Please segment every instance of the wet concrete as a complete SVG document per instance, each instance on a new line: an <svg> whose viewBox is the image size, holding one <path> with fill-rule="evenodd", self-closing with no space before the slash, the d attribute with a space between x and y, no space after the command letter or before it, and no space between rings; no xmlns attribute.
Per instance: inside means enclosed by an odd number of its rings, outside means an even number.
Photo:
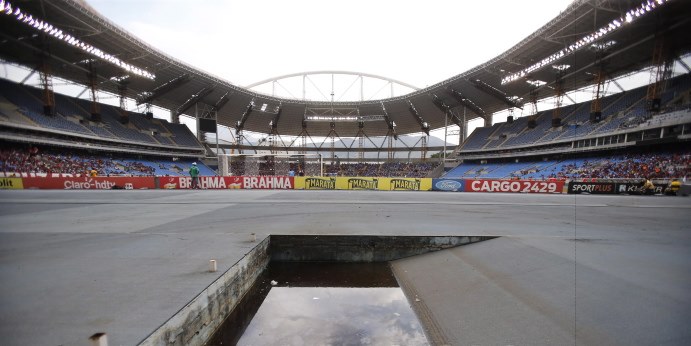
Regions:
<svg viewBox="0 0 691 346"><path fill-rule="evenodd" d="M691 320L691 234L689 226L690 198L647 196L598 196L351 191L45 191L0 191L0 339L4 345L90 345L89 336L106 331L111 345L134 345L144 339L257 245L249 239L254 232L258 242L273 234L410 236L414 235L499 236L503 238L409 258L402 268L409 289L417 294L429 320L434 322L449 340L471 340L479 344L604 344L656 344L685 345L691 343L687 321ZM208 273L208 260L217 259L219 272ZM465 273L472 274L472 280L464 281Z"/></svg>
<svg viewBox="0 0 691 346"><path fill-rule="evenodd" d="M221 327L221 336L212 338L237 341L236 331L242 330L239 326L250 320L246 315L238 316L234 311L238 305L242 305L239 311L254 315L255 309L242 301L256 302L267 292L268 278L271 277L271 286L332 287L397 287L396 281L384 261L392 260L486 240L493 237L468 236L464 237L445 236L441 237L345 236L272 235L262 241L220 277L192 299L187 305L142 341L140 345L202 345L208 341L224 319L232 326L226 328L232 332L225 333ZM386 334L380 328L366 333L381 342L396 343L403 340L386 340ZM279 337L276 329L272 334L277 337L267 340L261 340L261 343L285 342L285 335ZM339 291L328 293L335 305L339 303L335 296L354 294ZM372 300L360 289L357 293L362 301ZM326 309L320 313L325 316L332 311ZM401 335L400 331L394 331L395 335ZM381 291L371 293L381 295ZM368 308L357 306L360 310ZM269 321L275 325L278 321Z"/></svg>
<svg viewBox="0 0 691 346"><path fill-rule="evenodd" d="M340 263L272 262L264 272L238 308L222 325L207 345L264 345L347 344L388 344L423 345L428 344L422 329L390 269L388 263Z"/></svg>
<svg viewBox="0 0 691 346"><path fill-rule="evenodd" d="M494 237L482 236L391 236L369 235L346 236L332 235L271 235L271 242L270 249L272 261L314 261L337 262L384 262L468 244L492 239Z"/></svg>

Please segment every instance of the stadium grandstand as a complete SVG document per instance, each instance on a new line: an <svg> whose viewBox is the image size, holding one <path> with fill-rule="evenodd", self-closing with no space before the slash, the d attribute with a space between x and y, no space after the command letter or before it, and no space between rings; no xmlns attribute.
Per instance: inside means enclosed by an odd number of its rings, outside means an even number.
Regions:
<svg viewBox="0 0 691 346"><path fill-rule="evenodd" d="M569 233L577 202L558 199L563 194L689 195L691 183L691 0L576 0L529 36L483 63L424 88L377 75L336 70L295 73L241 86L169 55L102 15L83 0L0 0L0 64L16 74L0 79L0 189L76 189L189 190L199 185L205 190L337 190L495 192L508 194L460 201L455 194L391 194L370 201L368 193L314 195L309 191L285 195L247 191L122 191L94 192L92 200L76 191L49 191L73 195L47 195L7 195L3 224L31 233L30 240L9 239L0 250L0 273L15 280L0 308L0 319L23 318L46 302L46 316L70 323L46 301L29 299L20 285L31 285L12 273L24 267L10 262L18 243L58 258L49 269L36 269L38 295L51 293L45 281L56 280L66 311L118 296L110 311L84 312L77 327L50 324L56 333L34 333L38 326L0 327L9 344L81 344L74 330L109 328L118 332L115 344L168 345L204 345L221 320L208 315L229 312L248 288L232 286L256 276L246 268L257 265L256 251L270 253L269 234L307 235L303 243L319 240L322 233L409 236L417 232L453 237L474 227L480 236L465 237L464 242L487 240L500 233L519 238L527 232L539 239L521 238L520 251L498 247L489 252L504 263L503 274L518 271L508 254L534 253L534 242L542 246L535 258L535 280L523 280L514 292L513 276L491 287L502 300L488 315L517 306L539 316L529 328L511 326L480 334L526 331L526 339L463 339L458 325L471 320L453 315L466 308L455 303L456 291L426 287L445 302L421 312L430 316L425 329L431 344L576 344L656 343L688 344L691 334L675 318L688 322L689 308L636 334L608 318L596 301L582 317L565 307L562 284L547 288L554 296L536 294L554 274L541 260L573 269L573 291L576 296L576 244L612 245L598 236L617 227L588 228L588 240ZM632 319L652 304L642 298L658 298L668 305L688 306L688 257L675 248L670 260L655 250L634 262L655 275L666 265L684 263L681 283L662 293L641 288L632 314L628 302L616 301L619 314ZM452 256L469 267L447 267L447 258L408 270L417 272L404 289L418 288L426 275L449 275L444 284L463 285L501 276L466 253ZM644 212L667 217L686 252L689 245L679 218L689 206L673 204L687 199L628 196ZM593 264L584 274L613 281L621 290L652 283L628 267L614 274ZM336 99L332 83L337 75L355 76L361 88L357 100ZM657 225L626 208L627 226L641 232L633 236L654 243L677 241L654 238L647 232ZM74 264L69 256L72 241L99 264L90 269L83 265L63 279L57 274ZM96 286L83 301L68 293L72 286L96 282L82 273L121 281L114 287ZM295 77L302 79L302 89L283 95L261 91L255 86ZM305 96L306 81L316 74L329 76L332 84L319 101ZM614 205L623 210L630 203L607 196L604 203L588 201L596 220L612 220L600 207ZM380 79L391 92L364 98L366 78ZM605 326L588 336L575 325L590 317ZM625 267L629 260L609 263L601 250L594 250L593 263ZM594 279L587 288L617 300L606 285ZM556 337L529 329L547 320ZM90 239L107 233L109 248L92 252L101 242ZM70 235L68 241L52 240L53 225L61 231ZM411 290L407 299L421 306L428 303ZM215 253L225 251L224 264L217 274ZM536 226L521 223L538 207ZM28 210L50 220L19 219ZM359 243L371 247L370 262L375 256L375 241L366 240ZM116 206L107 211L97 208L109 202L111 192ZM455 280L461 269L476 281ZM62 83L79 92L60 93ZM523 206L527 193L541 194ZM86 216L69 213L84 206ZM129 276L140 267L154 270ZM142 234L151 239L129 241ZM148 275L161 279L136 281Z"/></svg>
<svg viewBox="0 0 691 346"><path fill-rule="evenodd" d="M518 172L549 165L555 173L566 155L606 157L614 151L655 151L658 145L686 147L690 124L688 114L690 77L686 60L689 43L680 3L662 1L653 7L631 3L631 12L603 11L596 16L588 11L588 1L576 1L551 22L503 54L460 75L423 89L413 88L407 94L375 100L343 101L316 101L269 96L237 86L160 53L105 19L82 2L65 1L64 6L75 9L76 17L61 10L50 14L54 21L76 27L99 24L104 30L83 40L38 17L58 4L50 4L48 9L4 1L3 6L3 28L7 39L1 54L6 64L26 66L32 75L38 73L40 84L34 87L19 82L1 81L0 116L4 146L17 148L36 146L85 150L106 160L114 154L126 158L147 157L143 162L155 176L174 173L156 167L199 161L218 174L218 154L315 154L323 158L329 174L365 176L391 171L397 176L436 177L468 177L475 164L497 164L507 160L521 161L498 170L491 166L481 168L481 172L495 172L485 177L522 177ZM52 78L81 83L88 97L76 98L53 92ZM451 126L459 136L459 146L447 156L448 136L430 147L430 132ZM648 85L625 91L617 81L642 71L650 76ZM178 121L183 114L210 124L211 128L194 134ZM574 14L580 18L570 26L577 32L591 34L558 36L557 32ZM107 93L120 100L120 107L98 102L98 93ZM152 106L169 110L170 120L153 118ZM593 94L587 102L574 103L571 96L578 91ZM136 65L119 59L121 49L138 58ZM219 141L217 128L230 128L230 139ZM493 114L510 112L507 122L493 122ZM485 123L466 138L471 120ZM127 103L145 107L141 113L126 108ZM402 136L419 136L415 143L404 143ZM392 165L409 168L409 175L388 167ZM50 52L34 53L53 40ZM612 83L621 90L611 93L608 87ZM684 157L684 148L670 150ZM262 138L252 142L250 134L258 134ZM540 61L531 66L520 61ZM171 66L159 71L152 66ZM659 32L649 36L651 26ZM541 173L525 177L542 178ZM619 2L611 8L623 9ZM288 174L270 169L275 174Z"/></svg>

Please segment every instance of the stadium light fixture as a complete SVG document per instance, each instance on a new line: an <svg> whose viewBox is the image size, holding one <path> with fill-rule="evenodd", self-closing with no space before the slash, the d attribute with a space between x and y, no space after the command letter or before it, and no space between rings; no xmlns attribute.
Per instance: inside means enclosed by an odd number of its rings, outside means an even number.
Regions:
<svg viewBox="0 0 691 346"><path fill-rule="evenodd" d="M622 27L622 25L631 23L643 16L651 12L655 9L670 1L671 0L646 0L636 7L629 10L622 16L613 20L606 25L594 31L568 46L530 66L516 73L511 74L501 79L501 85L510 83L527 76L534 72L543 68L585 47L618 29Z"/></svg>
<svg viewBox="0 0 691 346"><path fill-rule="evenodd" d="M352 116L335 116L313 115L309 115L304 117L304 121L317 122L362 122L385 121L386 117L383 115L374 115Z"/></svg>
<svg viewBox="0 0 691 346"><path fill-rule="evenodd" d="M526 80L527 83L536 88L546 84L547 83L541 80Z"/></svg>
<svg viewBox="0 0 691 346"><path fill-rule="evenodd" d="M18 22L33 28L66 43L76 47L86 52L121 68L135 75L153 80L157 77L154 74L147 71L145 69L134 66L123 61L113 55L106 53L99 49L89 44L85 43L47 22L33 17L31 14L22 11L19 7L15 7L8 1L4 0L0 0L0 12L10 16L14 16Z"/></svg>

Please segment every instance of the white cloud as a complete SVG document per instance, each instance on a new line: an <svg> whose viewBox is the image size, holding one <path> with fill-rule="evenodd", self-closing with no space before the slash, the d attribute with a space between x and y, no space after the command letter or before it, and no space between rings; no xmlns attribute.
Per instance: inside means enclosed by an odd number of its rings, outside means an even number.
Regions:
<svg viewBox="0 0 691 346"><path fill-rule="evenodd" d="M512 1L456 1L440 0L420 1L366 0L334 1L307 0L285 1L268 0L238 1L207 0L194 2L177 0L127 1L91 0L90 4L104 15L142 39L172 56L240 85L246 85L265 78L297 72L319 70L348 70L381 75L424 87L461 73L501 53L555 17L571 1L539 0L526 2Z"/></svg>

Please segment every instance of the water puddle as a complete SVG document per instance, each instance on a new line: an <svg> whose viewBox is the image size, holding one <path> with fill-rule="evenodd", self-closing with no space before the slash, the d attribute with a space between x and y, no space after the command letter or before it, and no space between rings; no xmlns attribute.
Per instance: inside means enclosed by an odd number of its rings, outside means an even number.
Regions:
<svg viewBox="0 0 691 346"><path fill-rule="evenodd" d="M387 263L322 263L272 262L252 290L219 329L207 345L391 345L427 345L428 343L421 326L402 291L399 287Z"/></svg>

